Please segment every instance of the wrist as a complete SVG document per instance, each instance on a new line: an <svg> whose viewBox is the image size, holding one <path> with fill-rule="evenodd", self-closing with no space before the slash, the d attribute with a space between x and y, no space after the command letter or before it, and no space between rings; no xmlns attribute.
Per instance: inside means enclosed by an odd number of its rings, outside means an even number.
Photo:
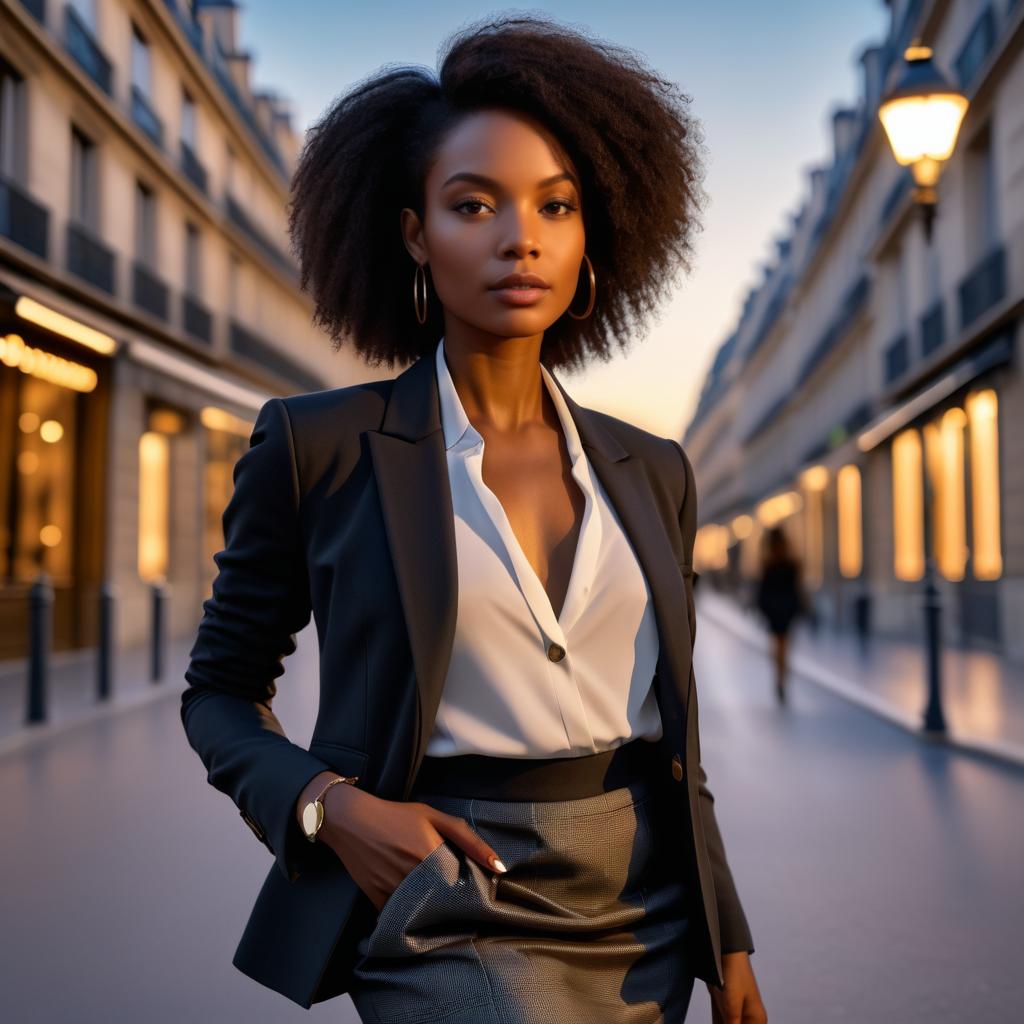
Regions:
<svg viewBox="0 0 1024 1024"><path fill-rule="evenodd" d="M338 777L338 773L331 771L323 771L314 776L304 787L300 793L298 800L295 806L295 818L301 829L302 821L302 813L306 804L314 800L332 778ZM340 788L335 785L332 789Z"/></svg>

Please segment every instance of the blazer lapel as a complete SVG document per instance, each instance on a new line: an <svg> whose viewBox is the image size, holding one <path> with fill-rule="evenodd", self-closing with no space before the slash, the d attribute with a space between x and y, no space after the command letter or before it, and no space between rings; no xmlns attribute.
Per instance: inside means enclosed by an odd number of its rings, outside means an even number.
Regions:
<svg viewBox="0 0 1024 1024"><path fill-rule="evenodd" d="M415 779L436 715L453 646L458 598L457 561L452 504L433 356L423 356L395 378L379 431L366 432L411 650L414 672L419 693L415 745L405 787L406 798Z"/></svg>
<svg viewBox="0 0 1024 1024"><path fill-rule="evenodd" d="M366 432L410 645L421 711L405 791L407 797L418 771L433 726L453 648L458 598L458 578L452 502L441 421L435 363L432 355L422 357L395 378L380 429ZM660 640L655 686L666 729L680 730L688 697L689 639L685 589L641 459L632 456L590 411L576 404L552 373L573 417L589 459L621 521L650 586Z"/></svg>
<svg viewBox="0 0 1024 1024"><path fill-rule="evenodd" d="M682 740L689 692L690 642L686 590L642 459L631 454L600 422L599 414L578 405L567 392L554 372L548 368L571 413L591 465L599 478L633 548L650 588L659 637L659 654L656 666L655 687L666 733L673 729L677 739Z"/></svg>

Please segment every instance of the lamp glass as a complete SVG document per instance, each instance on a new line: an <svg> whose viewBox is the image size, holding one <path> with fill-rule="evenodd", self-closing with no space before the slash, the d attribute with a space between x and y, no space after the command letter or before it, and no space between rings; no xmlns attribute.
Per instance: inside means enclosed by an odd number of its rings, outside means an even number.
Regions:
<svg viewBox="0 0 1024 1024"><path fill-rule="evenodd" d="M937 93L921 97L903 97L894 99L880 106L879 113L895 158L900 165L909 165L925 158L943 162L951 156L968 103L964 96L953 93Z"/></svg>

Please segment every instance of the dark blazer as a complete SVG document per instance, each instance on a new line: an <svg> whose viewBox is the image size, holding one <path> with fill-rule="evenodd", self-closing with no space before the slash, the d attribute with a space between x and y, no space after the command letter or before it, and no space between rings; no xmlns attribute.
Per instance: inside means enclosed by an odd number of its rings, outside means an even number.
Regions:
<svg viewBox="0 0 1024 1024"><path fill-rule="evenodd" d="M307 843L294 817L299 794L311 778L325 769L359 777L358 786L388 800L408 799L432 729L450 657L456 618L458 565L434 359L422 357L394 379L269 400L259 410L248 448L234 467L234 493L223 513L225 548L214 557L218 570L190 656L180 714L189 742L206 766L209 783L232 798L248 826L275 856L232 961L241 971L306 1008L348 990L356 941L373 927L377 911L326 843ZM730 872L700 757L696 692L691 660L695 627L692 559L697 507L692 466L679 444L574 402L556 377L589 458L636 552L652 593L661 646L654 681L664 727L658 753L665 785L678 794L678 826L673 841L692 896L690 947L679 954L697 977L721 986L721 953L754 948ZM316 623L320 653L320 708L308 751L288 739L271 708L283 662L311 615Z"/></svg>

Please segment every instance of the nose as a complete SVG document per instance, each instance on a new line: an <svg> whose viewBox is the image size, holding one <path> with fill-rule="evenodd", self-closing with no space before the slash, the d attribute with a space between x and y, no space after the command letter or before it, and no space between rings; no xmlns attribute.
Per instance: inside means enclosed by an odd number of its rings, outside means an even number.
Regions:
<svg viewBox="0 0 1024 1024"><path fill-rule="evenodd" d="M530 212L517 209L515 206L508 206L504 212L503 228L505 240L502 250L503 257L521 258L527 255L535 256L539 254L539 249L533 216Z"/></svg>

